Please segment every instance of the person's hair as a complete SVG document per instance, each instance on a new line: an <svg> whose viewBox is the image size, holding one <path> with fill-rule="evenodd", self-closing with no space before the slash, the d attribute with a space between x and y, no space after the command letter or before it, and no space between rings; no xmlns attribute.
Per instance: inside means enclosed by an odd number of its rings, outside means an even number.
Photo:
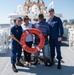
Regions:
<svg viewBox="0 0 74 75"><path fill-rule="evenodd" d="M26 16L28 15L24 16L23 20L25 21L26 20L30 20L28 16Z"/></svg>
<svg viewBox="0 0 74 75"><path fill-rule="evenodd" d="M43 14L39 14L38 18L40 19L44 19L44 15Z"/></svg>

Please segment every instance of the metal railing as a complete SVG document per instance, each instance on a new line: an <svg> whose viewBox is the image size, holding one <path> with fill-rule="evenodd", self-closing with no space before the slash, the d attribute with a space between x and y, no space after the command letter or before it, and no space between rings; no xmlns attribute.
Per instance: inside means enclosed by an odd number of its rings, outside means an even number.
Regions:
<svg viewBox="0 0 74 75"><path fill-rule="evenodd" d="M74 28L70 28L69 31L69 49L74 49Z"/></svg>
<svg viewBox="0 0 74 75"><path fill-rule="evenodd" d="M9 35L10 31L10 28L0 28L0 52L4 53L4 51L5 53L7 49L8 51L10 44L10 33Z"/></svg>

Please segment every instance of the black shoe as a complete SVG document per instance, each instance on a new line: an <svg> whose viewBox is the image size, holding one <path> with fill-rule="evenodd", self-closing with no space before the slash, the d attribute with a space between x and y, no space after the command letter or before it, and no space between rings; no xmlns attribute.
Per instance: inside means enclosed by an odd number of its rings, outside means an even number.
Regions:
<svg viewBox="0 0 74 75"><path fill-rule="evenodd" d="M50 67L54 65L54 60L51 60L49 66Z"/></svg>
<svg viewBox="0 0 74 75"><path fill-rule="evenodd" d="M47 62L44 63L47 68L49 65L48 66Z"/></svg>
<svg viewBox="0 0 74 75"><path fill-rule="evenodd" d="M59 59L57 68L60 69L61 69L61 61Z"/></svg>
<svg viewBox="0 0 74 75"><path fill-rule="evenodd" d="M16 62L16 65L19 66L24 67L24 65L20 62Z"/></svg>
<svg viewBox="0 0 74 75"><path fill-rule="evenodd" d="M36 62L32 65L37 65L38 63L38 61L34 61Z"/></svg>
<svg viewBox="0 0 74 75"><path fill-rule="evenodd" d="M13 63L12 68L12 69L14 72L18 72L18 70L17 70L15 65Z"/></svg>

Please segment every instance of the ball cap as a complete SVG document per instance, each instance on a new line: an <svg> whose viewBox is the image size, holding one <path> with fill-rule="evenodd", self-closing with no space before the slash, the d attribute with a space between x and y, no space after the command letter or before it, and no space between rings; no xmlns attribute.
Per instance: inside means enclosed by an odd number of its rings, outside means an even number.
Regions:
<svg viewBox="0 0 74 75"><path fill-rule="evenodd" d="M51 9L50 7L49 12L53 11L54 13L54 9L52 7Z"/></svg>
<svg viewBox="0 0 74 75"><path fill-rule="evenodd" d="M24 20L20 17L18 17L14 20L22 20L20 21Z"/></svg>

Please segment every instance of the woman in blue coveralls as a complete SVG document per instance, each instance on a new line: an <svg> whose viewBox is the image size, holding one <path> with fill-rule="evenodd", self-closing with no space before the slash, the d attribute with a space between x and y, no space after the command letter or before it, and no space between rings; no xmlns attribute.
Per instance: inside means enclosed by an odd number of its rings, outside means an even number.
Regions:
<svg viewBox="0 0 74 75"><path fill-rule="evenodd" d="M11 29L11 33L12 43L11 56L11 60L12 68L14 72L18 72L18 70L16 69L15 62L17 66L23 66L21 67L25 66L20 62L20 59L22 51L22 47L20 45L20 40L22 33L22 26L21 28L22 19L23 18L20 17L16 18L16 20L15 24ZM17 63L16 61L17 58Z"/></svg>
<svg viewBox="0 0 74 75"><path fill-rule="evenodd" d="M22 26L24 32L26 30L32 28L32 24L28 22L30 21L28 20L30 20L28 16L24 16L23 21L24 19L24 24ZM26 62L26 66L27 65L31 66L31 53L29 53L24 50L24 57ZM32 34L29 34L26 38L26 44L30 47L32 47L33 39L33 38Z"/></svg>
<svg viewBox="0 0 74 75"><path fill-rule="evenodd" d="M33 25L34 27L35 28L39 29L43 34L45 38L45 44L42 50L43 50L43 53L45 66L48 66L47 60L50 58L50 54L49 45L48 37L50 33L50 31L49 26L47 22L45 22L44 17L44 15L43 14L39 14L38 19L39 19L39 23L35 23L37 24ZM37 65L38 61L38 57L40 54L40 52L39 52L35 54L35 61L34 65ZM39 43L39 38L37 37L35 37L35 45L37 46Z"/></svg>
<svg viewBox="0 0 74 75"><path fill-rule="evenodd" d="M51 57L51 59L50 66L54 65L55 49L56 46L57 57L58 61L58 65L57 68L60 69L61 69L61 59L62 59L60 47L61 47L61 43L63 32L64 34L62 22L60 18L55 16L54 15L54 9L52 7L50 10L49 8L49 13L50 17L48 21L48 22L50 29L50 43L49 41L50 45Z"/></svg>

